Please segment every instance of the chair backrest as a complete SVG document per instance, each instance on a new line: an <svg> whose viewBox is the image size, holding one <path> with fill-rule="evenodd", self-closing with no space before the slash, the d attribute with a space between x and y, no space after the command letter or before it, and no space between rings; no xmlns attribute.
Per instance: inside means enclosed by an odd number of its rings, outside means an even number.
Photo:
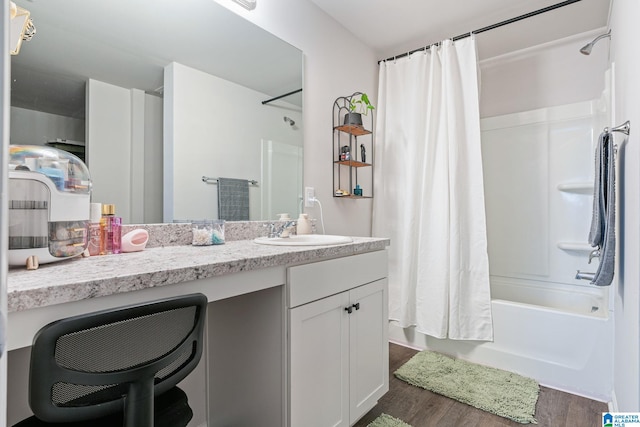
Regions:
<svg viewBox="0 0 640 427"><path fill-rule="evenodd" d="M43 327L35 336L31 354L29 403L36 417L48 422L71 422L92 419L124 410L127 425L144 426L153 424L153 397L166 391L187 376L197 365L202 353L203 343L202 339L207 300L203 294L192 294L76 316L60 320Z"/></svg>

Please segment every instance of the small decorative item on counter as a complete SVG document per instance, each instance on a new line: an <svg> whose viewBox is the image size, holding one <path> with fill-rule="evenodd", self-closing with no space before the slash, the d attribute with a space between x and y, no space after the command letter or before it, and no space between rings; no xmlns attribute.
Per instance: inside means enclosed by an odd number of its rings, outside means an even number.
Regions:
<svg viewBox="0 0 640 427"><path fill-rule="evenodd" d="M115 205L111 204L104 204L102 207L102 217L100 220L100 255L115 254L119 254L121 251L121 225L122 221L121 217L115 216Z"/></svg>
<svg viewBox="0 0 640 427"><path fill-rule="evenodd" d="M50 254L56 257L70 257L83 252L87 246L87 221L69 221L65 222L49 223L49 250Z"/></svg>
<svg viewBox="0 0 640 427"><path fill-rule="evenodd" d="M299 235L311 234L312 232L311 221L306 213L301 213L297 221L296 232Z"/></svg>
<svg viewBox="0 0 640 427"><path fill-rule="evenodd" d="M19 145L9 145L8 178L8 264L12 266L24 266L27 259L37 260L37 265L63 260L83 254L88 246L91 182L89 172L84 162L74 155L52 147Z"/></svg>
<svg viewBox="0 0 640 427"><path fill-rule="evenodd" d="M290 220L291 219L288 213L281 213L277 214L279 217L278 219L282 221Z"/></svg>
<svg viewBox="0 0 640 427"><path fill-rule="evenodd" d="M102 203L90 203L90 218L88 228L89 226L89 239L88 243L87 250L90 256L95 256L100 254L100 221L102 213Z"/></svg>
<svg viewBox="0 0 640 427"><path fill-rule="evenodd" d="M26 263L26 269L29 270L35 270L39 268L39 261L37 256L32 255L27 258Z"/></svg>
<svg viewBox="0 0 640 427"><path fill-rule="evenodd" d="M224 228L225 220L204 220L202 221L196 221L192 223L192 230L193 236L192 241L192 245L197 246L203 246L220 244L224 244L225 240L224 233Z"/></svg>
<svg viewBox="0 0 640 427"><path fill-rule="evenodd" d="M361 188L359 184L356 184L356 186L353 191L353 194L356 196L362 196L363 194L362 188Z"/></svg>
<svg viewBox="0 0 640 427"><path fill-rule="evenodd" d="M136 229L129 232L122 236L121 247L123 252L129 253L130 252L135 252L144 250L149 239L149 235L147 230L143 229Z"/></svg>
<svg viewBox="0 0 640 427"><path fill-rule="evenodd" d="M219 244L225 244L225 220L214 220L213 223L213 232L212 241L214 245Z"/></svg>

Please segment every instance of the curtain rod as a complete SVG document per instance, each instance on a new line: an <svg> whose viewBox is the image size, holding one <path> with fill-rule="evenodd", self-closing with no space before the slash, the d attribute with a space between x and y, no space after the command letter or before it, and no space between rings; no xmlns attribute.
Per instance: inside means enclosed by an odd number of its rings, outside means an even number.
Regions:
<svg viewBox="0 0 640 427"><path fill-rule="evenodd" d="M263 106L264 105L273 101L289 96L299 92L302 92L303 88L296 90L290 92L273 98L263 101L262 102Z"/></svg>
<svg viewBox="0 0 640 427"><path fill-rule="evenodd" d="M469 32L453 37L452 40L455 41L468 37L472 34L477 34L501 27L513 23L560 8L580 1L582 0L567 0L562 2L540 9L494 24ZM408 56L416 52L423 51L429 49L429 45L425 47L421 47L399 55L378 61L378 63Z"/></svg>

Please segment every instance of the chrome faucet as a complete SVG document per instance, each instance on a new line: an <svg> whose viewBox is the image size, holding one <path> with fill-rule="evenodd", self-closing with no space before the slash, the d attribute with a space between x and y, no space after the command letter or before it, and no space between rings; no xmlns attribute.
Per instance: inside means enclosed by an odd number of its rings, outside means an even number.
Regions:
<svg viewBox="0 0 640 427"><path fill-rule="evenodd" d="M264 225L269 228L268 237L271 238L288 238L292 233L295 229L296 223L295 221L287 221L283 223L285 224L270 223Z"/></svg>

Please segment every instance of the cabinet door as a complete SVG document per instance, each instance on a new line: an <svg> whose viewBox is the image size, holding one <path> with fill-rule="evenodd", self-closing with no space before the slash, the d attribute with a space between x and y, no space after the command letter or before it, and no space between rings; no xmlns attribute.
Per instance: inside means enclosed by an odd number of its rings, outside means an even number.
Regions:
<svg viewBox="0 0 640 427"><path fill-rule="evenodd" d="M349 292L345 292L329 297L289 310L290 344L290 427L347 427L349 423L349 390L348 386L349 344L349 315L345 309L349 304Z"/></svg>
<svg viewBox="0 0 640 427"><path fill-rule="evenodd" d="M388 326L387 279L382 279L354 289L350 291L350 299L354 309L349 317L350 333L350 424L353 424L372 408L377 402L389 389L388 378Z"/></svg>

